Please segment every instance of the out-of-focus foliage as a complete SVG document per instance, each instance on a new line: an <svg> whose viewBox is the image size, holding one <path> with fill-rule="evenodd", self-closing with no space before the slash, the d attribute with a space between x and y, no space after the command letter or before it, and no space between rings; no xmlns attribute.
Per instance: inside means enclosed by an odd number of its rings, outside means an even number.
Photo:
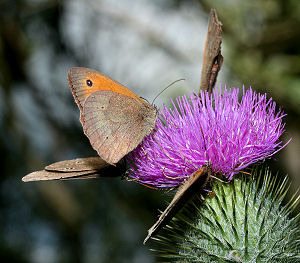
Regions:
<svg viewBox="0 0 300 263"><path fill-rule="evenodd" d="M298 115L300 111L300 57L299 50L300 32L299 28L300 24L300 6L299 1L295 0L282 1L261 1L257 0L253 1L244 1L234 0L229 2L225 5L223 1L200 1L207 11L210 9L212 4L219 12L219 17L223 24L226 46L225 53L230 80L238 79L236 83L242 83L247 86L251 85L263 92L269 93L284 106L285 110Z"/></svg>
<svg viewBox="0 0 300 263"><path fill-rule="evenodd" d="M91 0L87 1L29 0L1 0L0 5L0 160L1 168L0 189L0 258L9 262L154 262L153 258L142 244L147 229L156 218L157 208L163 209L165 196L158 191L150 190L132 182L126 182L115 178L103 180L72 182L21 183L21 177L52 162L78 157L95 156L78 121L79 114L68 87L66 76L68 69L73 66L83 66L95 68L125 84L138 94L151 100L157 93L174 80L184 77L188 81L169 89L156 103L159 107L167 97L181 95L198 89L202 59L201 54L206 36L207 20L206 12L212 7L217 8L218 15L224 26L224 51L225 61L220 80L238 86L243 83L270 93L289 115L288 136L295 138L282 153L286 160L285 167L295 178L299 157L299 123L294 123L299 117L299 51L298 43L299 33L299 6L296 1L243 1L143 1L123 0L105 1Z"/></svg>

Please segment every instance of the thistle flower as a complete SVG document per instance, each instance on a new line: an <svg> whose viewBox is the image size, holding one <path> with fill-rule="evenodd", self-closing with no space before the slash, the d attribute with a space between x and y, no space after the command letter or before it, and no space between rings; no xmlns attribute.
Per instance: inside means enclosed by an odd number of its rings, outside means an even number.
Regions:
<svg viewBox="0 0 300 263"><path fill-rule="evenodd" d="M129 175L139 182L160 187L176 187L185 180L196 170L204 165L209 164L213 173L219 173L231 180L234 174L252 164L270 157L283 148L282 142L278 140L284 131L284 125L281 120L285 115L280 110L276 112L276 103L263 94L257 93L251 89L243 90L241 101L239 103L239 89L225 89L223 96L219 88L210 95L206 92L201 92L199 96L193 93L188 98L184 96L177 98L175 103L172 99L173 109L168 109L165 105L159 114L161 118L157 120L155 132L150 135L132 152L127 156L127 160L134 164L129 170Z"/></svg>

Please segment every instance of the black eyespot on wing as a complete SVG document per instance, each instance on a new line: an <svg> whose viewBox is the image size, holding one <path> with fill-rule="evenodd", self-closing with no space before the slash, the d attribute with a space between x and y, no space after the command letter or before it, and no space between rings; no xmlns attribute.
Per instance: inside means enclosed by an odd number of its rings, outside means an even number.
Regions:
<svg viewBox="0 0 300 263"><path fill-rule="evenodd" d="M86 84L91 87L93 85L92 81L88 79L87 81L86 79Z"/></svg>

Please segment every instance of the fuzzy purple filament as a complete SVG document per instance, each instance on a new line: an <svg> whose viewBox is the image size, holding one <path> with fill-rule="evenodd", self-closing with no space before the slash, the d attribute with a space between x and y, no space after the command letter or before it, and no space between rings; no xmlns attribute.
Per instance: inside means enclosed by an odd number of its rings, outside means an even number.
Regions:
<svg viewBox="0 0 300 263"><path fill-rule="evenodd" d="M196 170L206 164L210 164L213 173L221 173L231 181L234 174L252 164L269 157L284 147L278 139L284 131L284 125L281 120L285 115L280 110L276 112L276 104L272 99L267 100L266 94L261 95L250 89L244 92L239 103L239 89L225 89L223 96L220 89L215 89L211 96L206 92L201 92L200 97L194 94L177 98L175 103L172 99L173 109L163 108L160 112L160 118L164 121L157 120L155 131L150 135L132 152L127 156L127 160L134 164L129 170L130 176L143 183L160 187L172 187L177 186L185 180Z"/></svg>

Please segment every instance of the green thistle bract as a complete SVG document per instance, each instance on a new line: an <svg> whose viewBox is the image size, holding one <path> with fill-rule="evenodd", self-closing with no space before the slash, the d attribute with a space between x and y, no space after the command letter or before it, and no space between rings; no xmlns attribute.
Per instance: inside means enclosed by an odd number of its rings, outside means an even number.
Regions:
<svg viewBox="0 0 300 263"><path fill-rule="evenodd" d="M215 181L212 187L214 196L205 198L204 202L197 195L170 223L158 238L154 238L159 245L160 250L155 250L164 261L181 262L292 262L300 262L300 231L298 223L298 216L291 218L291 212L299 202L299 197L293 197L286 205L282 205L282 201L287 192L287 177L283 180L279 180L272 176L268 170L258 176L250 176L239 175L227 184Z"/></svg>

